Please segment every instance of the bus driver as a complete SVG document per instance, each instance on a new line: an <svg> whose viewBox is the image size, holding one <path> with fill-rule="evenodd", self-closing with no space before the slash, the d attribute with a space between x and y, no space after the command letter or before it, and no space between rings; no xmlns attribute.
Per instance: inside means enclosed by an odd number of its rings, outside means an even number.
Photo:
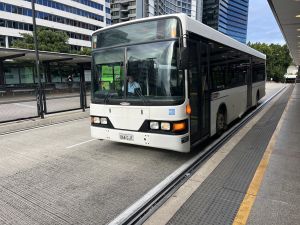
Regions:
<svg viewBox="0 0 300 225"><path fill-rule="evenodd" d="M141 91L141 88L138 82L135 81L133 76L132 75L128 75L127 77L128 81L128 85L127 87L128 93L133 94L135 94L138 88L138 91ZM122 91L124 91L124 85L122 88Z"/></svg>

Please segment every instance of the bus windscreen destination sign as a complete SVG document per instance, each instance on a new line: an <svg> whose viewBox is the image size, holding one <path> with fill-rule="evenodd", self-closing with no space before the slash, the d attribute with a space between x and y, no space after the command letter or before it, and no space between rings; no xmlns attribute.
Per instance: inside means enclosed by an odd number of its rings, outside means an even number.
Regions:
<svg viewBox="0 0 300 225"><path fill-rule="evenodd" d="M179 36L180 32L177 18L169 18L167 19L162 19L149 21L141 23L136 23L120 26L114 28L110 28L102 31L100 31L93 36L93 48L102 48L135 43L149 42L157 40L161 40L175 38Z"/></svg>

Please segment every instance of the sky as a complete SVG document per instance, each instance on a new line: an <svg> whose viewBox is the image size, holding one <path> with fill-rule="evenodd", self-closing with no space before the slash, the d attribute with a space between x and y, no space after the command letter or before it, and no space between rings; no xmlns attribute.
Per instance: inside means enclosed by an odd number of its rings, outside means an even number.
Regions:
<svg viewBox="0 0 300 225"><path fill-rule="evenodd" d="M278 26L276 21L270 8L267 0L249 0L249 6L248 25L247 42L250 41L251 43L256 42L272 43L285 44L285 41Z"/></svg>

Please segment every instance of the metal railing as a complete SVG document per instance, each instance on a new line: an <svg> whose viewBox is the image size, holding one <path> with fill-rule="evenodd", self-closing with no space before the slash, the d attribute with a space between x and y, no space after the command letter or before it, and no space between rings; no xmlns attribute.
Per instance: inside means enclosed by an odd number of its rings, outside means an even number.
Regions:
<svg viewBox="0 0 300 225"><path fill-rule="evenodd" d="M0 123L8 122L33 118L42 117L41 112L43 115L61 112L81 109L84 110L89 107L90 97L90 84L85 82L74 82L70 83L64 82L66 83L42 83L41 92L38 91L38 87L36 84L12 85L4 85L0 86ZM40 98L42 98L42 106L40 106Z"/></svg>

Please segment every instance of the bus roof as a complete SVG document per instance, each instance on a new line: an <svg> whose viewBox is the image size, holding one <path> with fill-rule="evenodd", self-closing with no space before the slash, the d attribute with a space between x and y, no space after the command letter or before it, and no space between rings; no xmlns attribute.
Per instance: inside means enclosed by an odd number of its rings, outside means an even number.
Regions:
<svg viewBox="0 0 300 225"><path fill-rule="evenodd" d="M186 21L186 30L194 33L206 38L217 42L233 48L247 53L258 57L264 59L266 59L266 55L250 47L249 46L238 41L229 36L222 33L206 25L183 14L184 15L180 15L183 16Z"/></svg>
<svg viewBox="0 0 300 225"><path fill-rule="evenodd" d="M266 59L266 55L228 36L202 23L189 17L183 13L178 13L176 14L171 14L159 16L143 18L120 23L103 28L100 29L94 32L93 35L101 31L106 30L112 29L118 27L135 23L139 23L141 22L155 20L165 18L175 17L181 20L184 35L185 31L189 31L199 35L206 38L233 48L247 53L254 56L264 59Z"/></svg>

